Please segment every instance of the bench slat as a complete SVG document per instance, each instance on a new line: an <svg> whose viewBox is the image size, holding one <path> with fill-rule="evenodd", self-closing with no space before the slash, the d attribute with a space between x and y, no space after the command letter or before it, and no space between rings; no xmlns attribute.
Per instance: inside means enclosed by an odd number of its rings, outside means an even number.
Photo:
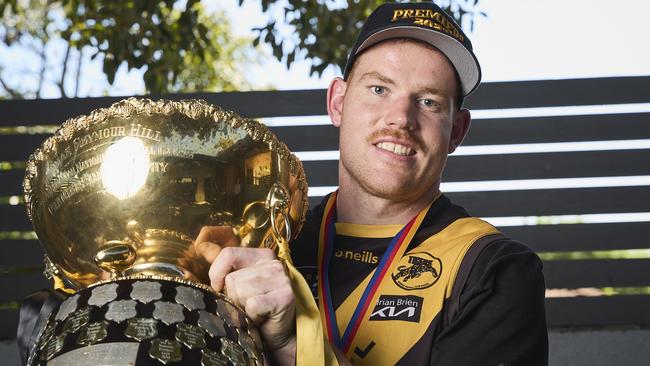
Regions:
<svg viewBox="0 0 650 366"><path fill-rule="evenodd" d="M626 222L622 223L580 224L545 225L515 226L501 228L501 231L510 237L525 243L534 250L538 252L571 251L610 250L646 248L650 247L648 240L650 236L650 225L646 222Z"/></svg>
<svg viewBox="0 0 650 366"><path fill-rule="evenodd" d="M646 103L650 98L650 75L641 77L620 77L529 81L484 83L473 94L468 97L467 104L470 108L481 109L539 107L555 106L590 105L628 103Z"/></svg>
<svg viewBox="0 0 650 366"><path fill-rule="evenodd" d="M327 113L325 104L326 96L326 91L322 89L315 90L298 90L263 92L198 93L154 95L143 96L152 99L180 100L185 99L203 99L224 109L233 111L244 117L304 116L323 115ZM86 114L98 108L106 108L126 97L96 97L88 98L49 99L0 101L0 126L6 126L42 124L60 124L67 119Z"/></svg>
<svg viewBox="0 0 650 366"><path fill-rule="evenodd" d="M0 294L0 303L7 303L13 301L17 301L19 302L28 295L41 289L53 287L50 281L46 280L42 273L42 269L38 269L34 269L32 273L6 274L0 275L0 286L3 290Z"/></svg>
<svg viewBox="0 0 650 366"><path fill-rule="evenodd" d="M547 288L575 288L594 287L598 288L611 287L650 287L650 259L616 259L614 260L560 260L544 261L544 274Z"/></svg>
<svg viewBox="0 0 650 366"><path fill-rule="evenodd" d="M542 143L609 140L644 139L650 138L650 113L630 113L628 114L614 114L563 116L512 118L473 120L469 132L462 146L504 144Z"/></svg>
<svg viewBox="0 0 650 366"><path fill-rule="evenodd" d="M600 326L650 326L650 295L625 295L623 296L583 297L546 299L547 324L551 327Z"/></svg>
<svg viewBox="0 0 650 366"><path fill-rule="evenodd" d="M2 309L0 312L0 324L3 326L0 326L0 339L15 339L17 335L17 331L19 315L19 311L16 309Z"/></svg>
<svg viewBox="0 0 650 366"><path fill-rule="evenodd" d="M30 231L34 229L27 215L24 205L0 205L0 231Z"/></svg>
<svg viewBox="0 0 650 366"><path fill-rule="evenodd" d="M21 267L25 266L30 267L43 267L43 251L38 240L0 240L0 266L5 267Z"/></svg>

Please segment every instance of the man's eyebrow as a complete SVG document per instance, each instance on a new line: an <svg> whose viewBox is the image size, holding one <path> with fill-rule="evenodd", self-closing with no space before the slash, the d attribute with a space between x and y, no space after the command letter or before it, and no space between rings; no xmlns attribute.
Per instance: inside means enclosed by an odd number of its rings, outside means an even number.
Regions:
<svg viewBox="0 0 650 366"><path fill-rule="evenodd" d="M389 84L393 84L394 86L395 82L393 80L386 76L378 72L367 72L362 75L360 79L369 78L374 78L378 79L383 82Z"/></svg>
<svg viewBox="0 0 650 366"><path fill-rule="evenodd" d="M434 87L424 87L419 90L419 94L427 94L440 95L442 94L439 89L438 89Z"/></svg>

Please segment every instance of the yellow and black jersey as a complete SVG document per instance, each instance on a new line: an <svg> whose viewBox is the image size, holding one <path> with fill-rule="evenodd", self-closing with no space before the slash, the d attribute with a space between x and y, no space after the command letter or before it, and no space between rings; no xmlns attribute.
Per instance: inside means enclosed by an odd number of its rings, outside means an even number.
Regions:
<svg viewBox="0 0 650 366"><path fill-rule="evenodd" d="M432 205L404 254L382 282L376 302L371 303L346 357L358 365L547 365L548 344L544 305L544 284L541 261L528 247L505 237L489 224L471 216L461 207L453 204L444 196L440 196ZM365 287L394 236L400 231L403 225L358 225L335 222L335 233L328 271L331 300L341 334L346 327ZM314 296L318 298L318 247L319 233L324 207L323 203L310 211L302 232L292 245L294 263L310 285Z"/></svg>

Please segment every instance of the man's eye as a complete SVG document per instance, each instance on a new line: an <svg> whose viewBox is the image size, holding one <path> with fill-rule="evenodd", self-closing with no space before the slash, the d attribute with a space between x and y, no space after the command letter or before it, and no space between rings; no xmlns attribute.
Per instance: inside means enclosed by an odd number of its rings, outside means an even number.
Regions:
<svg viewBox="0 0 650 366"><path fill-rule="evenodd" d="M430 99L422 99L421 102L423 104L426 106L432 106L434 105L434 101Z"/></svg>
<svg viewBox="0 0 650 366"><path fill-rule="evenodd" d="M431 99L421 99L420 102L423 105L427 107L435 107L439 104L437 102Z"/></svg>
<svg viewBox="0 0 650 366"><path fill-rule="evenodd" d="M371 91L375 94L379 95L384 93L385 92L385 88L380 86L372 86L371 89Z"/></svg>

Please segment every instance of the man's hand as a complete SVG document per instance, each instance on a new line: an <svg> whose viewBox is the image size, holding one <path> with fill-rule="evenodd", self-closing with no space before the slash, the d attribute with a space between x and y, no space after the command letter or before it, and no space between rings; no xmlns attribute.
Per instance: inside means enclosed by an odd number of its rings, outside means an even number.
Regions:
<svg viewBox="0 0 650 366"><path fill-rule="evenodd" d="M209 273L212 287L217 291L223 290L226 295L241 306L252 320L258 325L266 344L268 351L272 352L286 346L291 343L295 334L295 301L290 281L285 272L282 264L271 249L226 247L219 254L211 266Z"/></svg>
<svg viewBox="0 0 650 366"><path fill-rule="evenodd" d="M217 291L222 291L232 300L242 307L250 318L256 323L264 339L266 349L277 363L284 364L295 364L295 300L290 281L285 272L284 267L272 250L257 248L241 248L237 239L230 227L222 226L220 227L204 227L195 241L195 248L211 265L209 275L212 287Z"/></svg>

